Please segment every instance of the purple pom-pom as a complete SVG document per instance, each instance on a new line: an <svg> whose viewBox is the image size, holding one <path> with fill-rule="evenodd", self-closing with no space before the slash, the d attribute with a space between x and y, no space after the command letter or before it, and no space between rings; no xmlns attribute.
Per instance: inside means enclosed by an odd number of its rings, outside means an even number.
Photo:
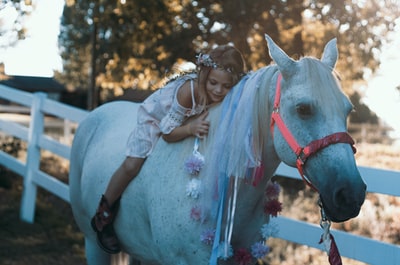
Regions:
<svg viewBox="0 0 400 265"><path fill-rule="evenodd" d="M211 245L213 243L215 235L215 229L205 229L200 236L200 238L201 242L206 244L207 245Z"/></svg>
<svg viewBox="0 0 400 265"><path fill-rule="evenodd" d="M266 188L265 194L266 194L267 199L271 200L276 199L279 197L279 194L281 190L281 188L279 184L275 182L269 182Z"/></svg>
<svg viewBox="0 0 400 265"><path fill-rule="evenodd" d="M198 175L204 165L204 158L199 155L195 155L193 154L187 159L186 160L184 164L185 168L185 169L189 174L194 175Z"/></svg>
<svg viewBox="0 0 400 265"><path fill-rule="evenodd" d="M270 250L268 246L261 242L257 242L251 246L251 252L252 256L256 258L257 259L263 258L264 256L268 254Z"/></svg>

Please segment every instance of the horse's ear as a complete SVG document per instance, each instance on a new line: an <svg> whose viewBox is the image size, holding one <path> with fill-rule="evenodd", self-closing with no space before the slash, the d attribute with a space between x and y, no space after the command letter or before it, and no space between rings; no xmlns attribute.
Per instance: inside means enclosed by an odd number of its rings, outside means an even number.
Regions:
<svg viewBox="0 0 400 265"><path fill-rule="evenodd" d="M267 42L269 50L269 53L271 57L276 63L283 77L286 78L291 76L296 72L297 66L296 61L293 60L273 41L269 35L265 34L265 38Z"/></svg>
<svg viewBox="0 0 400 265"><path fill-rule="evenodd" d="M332 70L334 69L338 58L337 40L338 39L334 38L327 43L324 49L323 55L321 59L322 62L329 66Z"/></svg>

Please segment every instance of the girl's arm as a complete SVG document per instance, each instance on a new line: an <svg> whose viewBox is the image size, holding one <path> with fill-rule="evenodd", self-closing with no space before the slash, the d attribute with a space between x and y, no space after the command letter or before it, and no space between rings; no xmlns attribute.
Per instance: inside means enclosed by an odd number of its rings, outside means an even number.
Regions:
<svg viewBox="0 0 400 265"><path fill-rule="evenodd" d="M190 119L182 125L174 129L168 134L163 134L162 136L165 141L170 142L174 142L179 141L191 136L196 136L201 138L208 134L209 123L206 119L208 112L205 112L200 115ZM180 105L186 108L192 108L192 95L190 81L186 81L179 90L177 95L177 99ZM196 86L195 89L196 92Z"/></svg>
<svg viewBox="0 0 400 265"><path fill-rule="evenodd" d="M191 136L195 136L201 138L208 134L209 125L209 121L206 120L208 114L207 110L200 115L188 120L186 123L174 129L168 134L163 134L162 136L165 141L170 142L176 142L184 139Z"/></svg>

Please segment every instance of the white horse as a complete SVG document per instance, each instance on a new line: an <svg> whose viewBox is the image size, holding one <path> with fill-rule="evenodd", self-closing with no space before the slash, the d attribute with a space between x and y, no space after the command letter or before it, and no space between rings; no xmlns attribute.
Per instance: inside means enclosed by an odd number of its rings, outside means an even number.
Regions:
<svg viewBox="0 0 400 265"><path fill-rule="evenodd" d="M353 106L341 91L333 71L338 55L335 39L329 42L326 46L321 60L308 57L295 61L289 57L266 35L270 54L276 64L260 69L244 78L230 93L221 104L210 110L211 129L206 140L200 142L200 151L205 157L205 167L198 177L206 185L213 183L213 167L224 169L227 176L237 176L237 196L231 242L233 247L248 247L259 238L259 228L267 219L262 209L266 185L281 161L304 172L311 186L319 192L325 211L332 221L343 221L357 216L365 197L366 186L359 173L355 162L351 139L346 133L346 120ZM200 235L208 223L192 220L190 213L196 201L186 195L186 187L190 178L183 165L186 158L193 152L194 137L175 143L167 143L160 139L153 152L147 159L139 175L129 185L122 196L119 211L114 224L116 232L125 252L142 264L155 265L176 265L213 264L210 259L212 247L199 241ZM70 193L72 209L78 226L84 234L87 260L89 264L110 264L110 256L97 246L95 233L90 226L90 219L94 215L98 201L112 174L124 159L125 143L136 121L137 104L125 102L116 102L104 105L92 112L79 126L72 147L70 173ZM249 184L248 180L242 178L248 170L259 165L263 166L263 177L257 186ZM218 261L218 264L236 264L232 259ZM203 197L209 193L205 187Z"/></svg>

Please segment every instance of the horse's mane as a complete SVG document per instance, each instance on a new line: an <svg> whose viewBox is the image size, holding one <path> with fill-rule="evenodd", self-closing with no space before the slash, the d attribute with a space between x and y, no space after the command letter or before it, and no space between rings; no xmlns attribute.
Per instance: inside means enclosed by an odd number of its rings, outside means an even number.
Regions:
<svg viewBox="0 0 400 265"><path fill-rule="evenodd" d="M202 205L204 210L211 210L213 216L215 213L215 199L220 192L220 188L226 186L222 183L231 176L246 178L252 177L253 169L259 166L263 157L262 151L265 144L267 136L261 133L269 132L269 97L270 85L273 73L277 71L276 67L264 67L244 77L231 91L225 98L220 107L220 113L219 120L211 120L216 128L213 139L209 139L206 157L206 162L204 170L203 181L204 193Z"/></svg>
<svg viewBox="0 0 400 265"><path fill-rule="evenodd" d="M266 130L260 130L260 126L265 126L269 123L267 117L262 116L268 115L269 83L271 77L270 68L266 67L248 75L244 80L235 87L233 93L226 97L222 105L220 120L216 133L214 147L221 146L212 152L218 153L219 167L226 175L231 176L245 177L248 169L259 166L261 158L261 148L264 136L259 134ZM225 164L221 167L221 161Z"/></svg>
<svg viewBox="0 0 400 265"><path fill-rule="evenodd" d="M252 177L251 169L258 167L263 159L263 148L266 143L269 131L270 116L269 109L269 100L271 88L272 76L278 70L274 67L266 67L259 70L251 76L250 76L243 89L242 96L237 108L235 117L232 122L232 129L227 138L228 142L227 146L228 150L231 150L226 158L228 162L226 171L229 176L246 177Z"/></svg>
<svg viewBox="0 0 400 265"><path fill-rule="evenodd" d="M256 91L255 99L255 103L252 107L252 113L257 113L260 115L253 115L252 126L253 143L254 153L258 158L261 163L267 161L268 159L263 151L266 150L267 140L269 138L271 113L269 111L270 107L269 104L270 94L271 88L276 85L276 79L272 78L273 76L277 75L278 71L277 66L271 66L266 69L267 70L260 81L260 87ZM263 136L262 132L266 132Z"/></svg>

